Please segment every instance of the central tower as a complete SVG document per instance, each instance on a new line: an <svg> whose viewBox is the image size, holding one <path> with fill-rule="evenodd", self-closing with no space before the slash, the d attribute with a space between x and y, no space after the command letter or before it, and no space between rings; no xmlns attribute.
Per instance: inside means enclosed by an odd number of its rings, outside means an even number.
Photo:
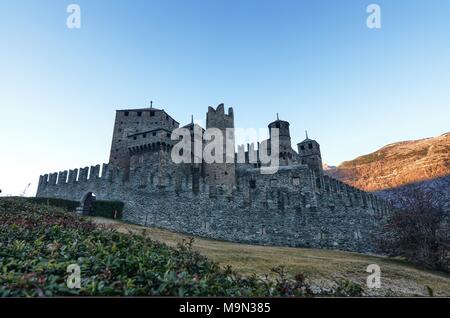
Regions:
<svg viewBox="0 0 450 318"><path fill-rule="evenodd" d="M234 155L235 151L234 128L234 116L231 106L228 110L228 114L225 113L224 104L220 104L216 109L209 107L206 116L206 128L217 128L222 132L223 140L222 146L223 146L223 159L221 163L210 163L205 165L205 171L207 183L214 189L218 186L226 188L228 193L231 193L232 189L235 185L236 181L235 172L235 166ZM232 151L232 163L228 162L226 154L227 150L227 146L233 149L228 149L228 153ZM229 130L227 134L227 129Z"/></svg>

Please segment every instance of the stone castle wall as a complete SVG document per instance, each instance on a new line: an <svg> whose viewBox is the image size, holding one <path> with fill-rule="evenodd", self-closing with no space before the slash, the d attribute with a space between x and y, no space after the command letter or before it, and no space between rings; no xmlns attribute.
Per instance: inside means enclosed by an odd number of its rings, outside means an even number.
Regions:
<svg viewBox="0 0 450 318"><path fill-rule="evenodd" d="M40 177L37 196L68 199L82 202L88 193L94 193L99 200L118 200L125 203L123 215L125 220L142 225L159 227L175 231L214 239L253 244L339 249L360 252L374 252L371 235L375 233L380 222L390 209L387 204L376 197L356 189L326 176L316 175L307 165L283 166L275 175L261 175L259 169L236 170L236 184L231 194L227 191L222 191L221 186L211 186L194 165L176 165L171 162L169 151L160 151L147 152L134 159L129 178L123 178L124 171L108 164L100 165L45 175Z"/></svg>

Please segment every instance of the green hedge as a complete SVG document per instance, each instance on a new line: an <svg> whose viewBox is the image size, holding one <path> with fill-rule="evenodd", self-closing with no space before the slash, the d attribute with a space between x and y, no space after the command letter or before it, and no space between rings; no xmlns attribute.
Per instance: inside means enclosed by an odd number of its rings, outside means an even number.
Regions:
<svg viewBox="0 0 450 318"><path fill-rule="evenodd" d="M94 216L99 216L114 219L121 219L122 217L122 213L124 205L124 203L119 201L105 201L97 200L93 202L93 212Z"/></svg>
<svg viewBox="0 0 450 318"><path fill-rule="evenodd" d="M80 207L80 202L76 201L66 200L64 199L52 198L34 197L32 198L28 198L29 201L33 203L40 204L44 204L63 208L70 212L75 211L75 210L79 205Z"/></svg>

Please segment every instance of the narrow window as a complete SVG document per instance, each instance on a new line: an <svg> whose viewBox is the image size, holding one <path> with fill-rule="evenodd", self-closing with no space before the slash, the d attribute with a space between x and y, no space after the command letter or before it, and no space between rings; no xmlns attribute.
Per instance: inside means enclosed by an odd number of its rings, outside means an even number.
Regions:
<svg viewBox="0 0 450 318"><path fill-rule="evenodd" d="M151 135L156 136L156 132L152 132L154 133Z"/></svg>
<svg viewBox="0 0 450 318"><path fill-rule="evenodd" d="M143 134L143 138L146 138L146 134Z"/></svg>
<svg viewBox="0 0 450 318"><path fill-rule="evenodd" d="M250 180L250 187L251 189L255 189L256 187L256 180Z"/></svg>
<svg viewBox="0 0 450 318"><path fill-rule="evenodd" d="M141 117L142 116L142 112L137 112L137 116Z"/></svg>
<svg viewBox="0 0 450 318"><path fill-rule="evenodd" d="M134 135L133 140L137 140L137 137L135 136Z"/></svg>
<svg viewBox="0 0 450 318"><path fill-rule="evenodd" d="M127 110L124 114L124 116L129 116L129 112Z"/></svg>
<svg viewBox="0 0 450 318"><path fill-rule="evenodd" d="M168 133L166 134L169 139L171 136L171 135L172 134Z"/></svg>
<svg viewBox="0 0 450 318"><path fill-rule="evenodd" d="M309 149L312 149L313 148L312 143L309 143L308 146Z"/></svg>
<svg viewBox="0 0 450 318"><path fill-rule="evenodd" d="M155 112L153 111L151 111L150 114L151 117L155 116Z"/></svg>
<svg viewBox="0 0 450 318"><path fill-rule="evenodd" d="M301 145L300 149L301 147L301 150L305 150L305 149L304 145Z"/></svg>

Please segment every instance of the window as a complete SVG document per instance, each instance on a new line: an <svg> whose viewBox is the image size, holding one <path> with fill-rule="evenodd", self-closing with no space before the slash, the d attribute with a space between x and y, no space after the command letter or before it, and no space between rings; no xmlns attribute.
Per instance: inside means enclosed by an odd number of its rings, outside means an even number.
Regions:
<svg viewBox="0 0 450 318"><path fill-rule="evenodd" d="M262 225L259 231L259 233L261 236L265 236L267 234L266 229L266 228L263 224L263 227Z"/></svg>
<svg viewBox="0 0 450 318"><path fill-rule="evenodd" d="M152 132L154 133L151 135L156 136L156 132Z"/></svg>
<svg viewBox="0 0 450 318"><path fill-rule="evenodd" d="M277 127L275 128L280 128L280 124L278 123L277 122L275 126Z"/></svg>
<svg viewBox="0 0 450 318"><path fill-rule="evenodd" d="M301 150L305 150L305 149L304 145L302 145L300 146Z"/></svg>
<svg viewBox="0 0 450 318"><path fill-rule="evenodd" d="M146 134L143 134L143 138L146 138Z"/></svg>
<svg viewBox="0 0 450 318"><path fill-rule="evenodd" d="M300 179L298 177L294 177L292 181L293 181L293 185L296 186L300 185Z"/></svg>
<svg viewBox="0 0 450 318"><path fill-rule="evenodd" d="M256 187L256 180L250 180L250 187L251 189L255 189Z"/></svg>
<svg viewBox="0 0 450 318"><path fill-rule="evenodd" d="M137 137L135 136L134 135L133 140L137 140Z"/></svg>
<svg viewBox="0 0 450 318"><path fill-rule="evenodd" d="M125 113L124 111L124 116L129 116L129 112L127 110Z"/></svg>
<svg viewBox="0 0 450 318"><path fill-rule="evenodd" d="M137 112L137 116L141 117L142 116L142 112Z"/></svg>
<svg viewBox="0 0 450 318"><path fill-rule="evenodd" d="M119 129L119 132L122 132L122 129Z"/></svg>
<svg viewBox="0 0 450 318"><path fill-rule="evenodd" d="M172 136L170 135L172 134L168 133L165 135L169 138Z"/></svg>
<svg viewBox="0 0 450 318"><path fill-rule="evenodd" d="M309 143L308 146L309 149L312 149L313 148L312 143Z"/></svg>
<svg viewBox="0 0 450 318"><path fill-rule="evenodd" d="M154 111L150 111L150 115L151 117L155 116L155 112Z"/></svg>

